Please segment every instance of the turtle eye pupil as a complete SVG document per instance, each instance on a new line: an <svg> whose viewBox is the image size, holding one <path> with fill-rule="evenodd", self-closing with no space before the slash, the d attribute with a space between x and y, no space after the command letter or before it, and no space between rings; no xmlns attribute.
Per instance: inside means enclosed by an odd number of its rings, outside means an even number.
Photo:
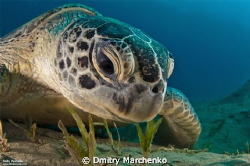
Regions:
<svg viewBox="0 0 250 166"><path fill-rule="evenodd" d="M106 73L109 74L113 74L114 73L114 69L113 64L111 61L112 60L107 59L107 60L102 61L100 64L101 69Z"/></svg>
<svg viewBox="0 0 250 166"><path fill-rule="evenodd" d="M110 75L114 74L114 66L112 62L103 52L99 51L97 54L97 62L99 66L100 69L106 74Z"/></svg>

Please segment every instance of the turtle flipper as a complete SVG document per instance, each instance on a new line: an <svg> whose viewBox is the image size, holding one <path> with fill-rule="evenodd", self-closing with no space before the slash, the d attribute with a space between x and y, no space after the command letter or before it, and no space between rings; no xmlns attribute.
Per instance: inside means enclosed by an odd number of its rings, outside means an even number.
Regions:
<svg viewBox="0 0 250 166"><path fill-rule="evenodd" d="M10 80L8 76L8 71L6 67L4 67L6 66L0 63L0 141L2 138L3 131L1 122L2 106L3 101L2 100L6 93L8 88L9 88Z"/></svg>
<svg viewBox="0 0 250 166"><path fill-rule="evenodd" d="M188 100L184 95L183 93L176 89L172 88L167 88L167 90L164 101L164 104L160 114L163 118L163 121L159 128L157 133L155 137L155 142L162 145L167 145L171 144L175 147L183 148L186 147L190 147L196 143L198 139L201 132L201 127L197 116Z"/></svg>
<svg viewBox="0 0 250 166"><path fill-rule="evenodd" d="M0 116L1 114L1 107L4 97L6 94L9 88L10 84L10 80L9 71L6 67L5 65L0 63Z"/></svg>

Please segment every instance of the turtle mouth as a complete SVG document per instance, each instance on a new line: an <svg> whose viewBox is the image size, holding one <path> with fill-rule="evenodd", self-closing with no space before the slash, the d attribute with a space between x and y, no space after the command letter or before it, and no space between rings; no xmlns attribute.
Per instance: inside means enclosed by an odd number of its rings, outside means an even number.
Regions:
<svg viewBox="0 0 250 166"><path fill-rule="evenodd" d="M112 96L112 100L118 105L118 110L119 112L123 112L125 115L130 113L131 110L134 104L133 103L139 99L143 98L146 91L149 91L149 89L146 85L142 84L137 84L132 87L123 90L122 92L114 92Z"/></svg>
<svg viewBox="0 0 250 166"><path fill-rule="evenodd" d="M113 114L116 118L116 119L120 120L124 122L141 122L148 121L155 117L159 112L161 109L163 105L164 93L163 91L156 94L152 93L152 88L143 84L137 84L132 87L128 88L123 91L119 92L114 92L112 96L112 101L115 106L114 109L108 110L110 109L105 109L108 111Z"/></svg>
<svg viewBox="0 0 250 166"><path fill-rule="evenodd" d="M115 119L112 120L126 123L133 123L134 121L121 117L117 114L114 113L110 110L106 108L102 108L104 109L111 114L113 115L111 116Z"/></svg>

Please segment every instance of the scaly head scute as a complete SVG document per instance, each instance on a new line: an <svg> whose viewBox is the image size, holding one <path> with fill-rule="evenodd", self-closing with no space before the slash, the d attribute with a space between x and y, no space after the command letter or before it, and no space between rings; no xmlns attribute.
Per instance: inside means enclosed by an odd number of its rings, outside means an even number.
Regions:
<svg viewBox="0 0 250 166"><path fill-rule="evenodd" d="M58 43L57 54L54 60L55 70L59 78L61 83L67 91L63 92L71 101L84 110L97 115L102 115L107 118L112 117L112 118L127 121L146 121L151 119L156 116L162 106L163 101L166 89L166 81L168 77L168 69L169 53L164 47L138 30L128 25L109 18L101 17L89 17L79 19L70 25L61 35Z"/></svg>

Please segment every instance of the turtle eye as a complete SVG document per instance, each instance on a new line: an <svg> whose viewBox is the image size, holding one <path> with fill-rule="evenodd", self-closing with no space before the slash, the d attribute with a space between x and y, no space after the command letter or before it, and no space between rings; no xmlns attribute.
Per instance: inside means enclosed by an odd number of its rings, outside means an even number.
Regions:
<svg viewBox="0 0 250 166"><path fill-rule="evenodd" d="M115 70L114 71L114 66L112 62L102 51L98 51L97 55L96 59L97 57L97 63L101 70L106 74L110 75L114 74Z"/></svg>

